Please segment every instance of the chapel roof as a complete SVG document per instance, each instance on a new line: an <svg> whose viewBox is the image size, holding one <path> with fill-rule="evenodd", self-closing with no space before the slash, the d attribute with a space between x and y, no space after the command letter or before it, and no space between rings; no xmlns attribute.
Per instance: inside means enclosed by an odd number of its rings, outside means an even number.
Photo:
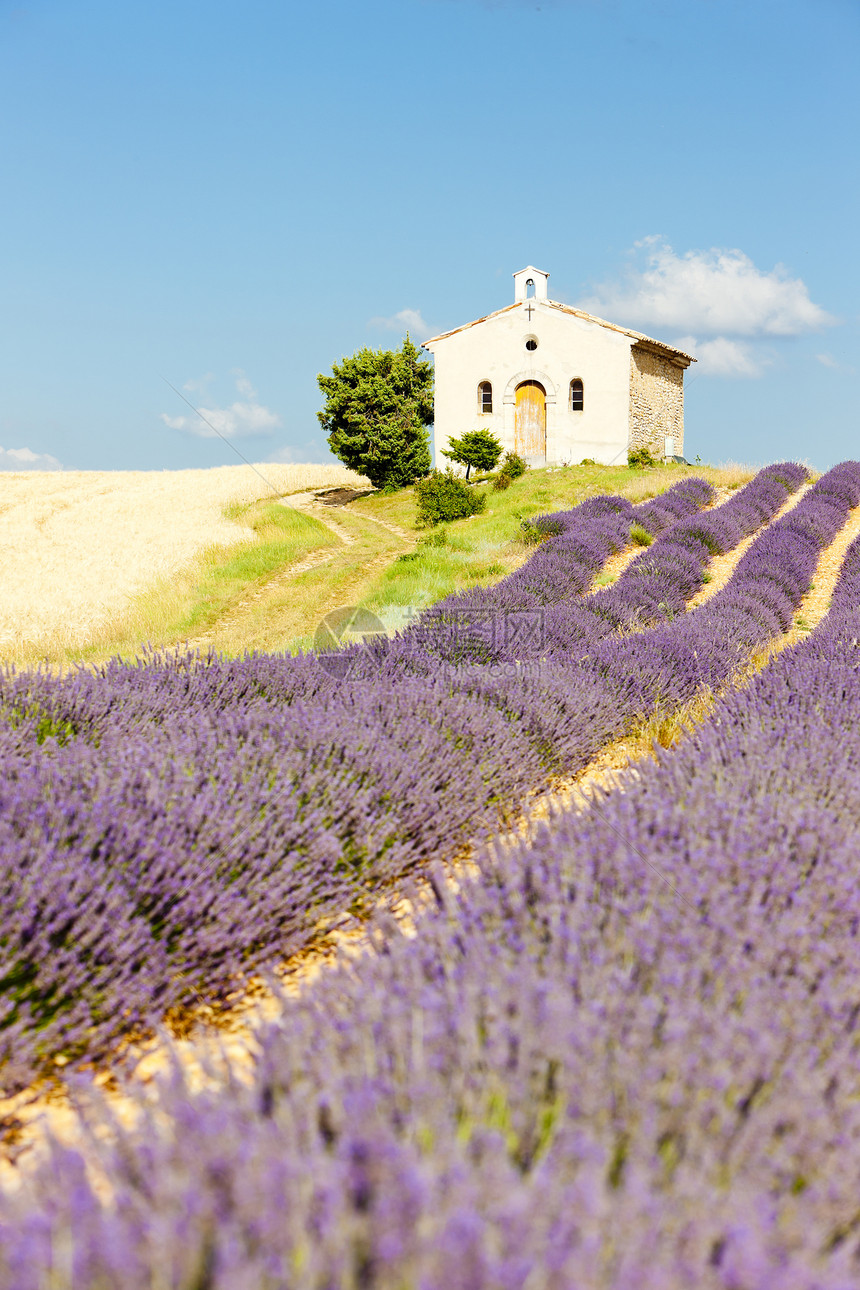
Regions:
<svg viewBox="0 0 860 1290"><path fill-rule="evenodd" d="M677 348L633 330L600 318L580 309L551 300L547 299L535 303L536 307L545 306L633 338L641 348L661 354L675 361L681 360L678 365L686 368L690 363L697 361L694 357ZM432 344L506 313L512 310L521 308L522 302L517 301L511 304L473 321L430 338L422 344L422 348L427 348Z"/></svg>

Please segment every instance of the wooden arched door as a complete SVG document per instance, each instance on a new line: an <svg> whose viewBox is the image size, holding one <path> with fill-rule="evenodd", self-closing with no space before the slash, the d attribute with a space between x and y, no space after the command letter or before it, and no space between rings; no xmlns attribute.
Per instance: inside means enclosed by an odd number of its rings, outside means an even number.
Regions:
<svg viewBox="0 0 860 1290"><path fill-rule="evenodd" d="M515 436L514 451L530 462L544 461L546 456L546 393L544 387L537 381L529 380L521 383L516 389L515 416Z"/></svg>

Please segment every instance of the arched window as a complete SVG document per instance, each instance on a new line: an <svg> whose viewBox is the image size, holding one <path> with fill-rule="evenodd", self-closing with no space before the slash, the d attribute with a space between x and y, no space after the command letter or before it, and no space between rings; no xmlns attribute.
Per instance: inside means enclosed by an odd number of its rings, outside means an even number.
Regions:
<svg viewBox="0 0 860 1290"><path fill-rule="evenodd" d="M478 409L479 413L492 413L493 409L492 396L492 384L486 380L478 384Z"/></svg>
<svg viewBox="0 0 860 1290"><path fill-rule="evenodd" d="M584 411L584 388L582 379L577 378L570 381L570 411Z"/></svg>
<svg viewBox="0 0 860 1290"><path fill-rule="evenodd" d="M535 283L533 279L530 278L526 280L526 298L535 298Z"/></svg>

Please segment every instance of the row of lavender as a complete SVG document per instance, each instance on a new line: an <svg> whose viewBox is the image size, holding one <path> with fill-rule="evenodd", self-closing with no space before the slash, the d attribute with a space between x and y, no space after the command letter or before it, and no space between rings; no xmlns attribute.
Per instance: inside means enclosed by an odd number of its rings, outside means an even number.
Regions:
<svg viewBox="0 0 860 1290"><path fill-rule="evenodd" d="M493 612L533 608L549 605L585 593L608 555L626 546L633 524L654 538L713 502L716 491L705 481L696 477L685 479L658 497L636 507L627 499L615 495L590 498L571 510L539 517L528 526L548 539L523 566L492 586L472 589L446 597L424 616L434 624L449 617L459 621L465 612ZM805 474L802 468L789 463L788 470Z"/></svg>
<svg viewBox="0 0 860 1290"><path fill-rule="evenodd" d="M320 920L349 906L358 891L431 855L458 847L508 803L514 807L546 772L527 734L516 739L499 713L421 683L342 687L314 660L259 658L242 661L155 660L134 669L113 661L98 677L84 671L61 679L41 674L6 677L0 745L4 768L0 799L4 931L0 978L0 1068L7 1089L28 1082L46 1060L99 1054L125 1033L150 1026L176 1005L224 995L242 969L299 948ZM630 524L609 501L564 516L564 530L596 528L604 543L593 552L595 567L626 540ZM712 495L707 485L681 489L680 513Z"/></svg>
<svg viewBox="0 0 860 1290"><path fill-rule="evenodd" d="M25 1083L53 1057L98 1056L126 1032L150 1027L173 1006L222 998L246 971L304 945L322 918L337 916L360 896L426 858L448 855L511 812L555 771L578 768L640 713L642 680L650 674L636 659L541 665L526 673L493 667L446 674L415 641L406 662L400 644L372 675L338 687L316 661L254 659L219 669L183 663L127 670L113 664L102 677L24 678L6 687L8 722L0 734L5 777L0 789L0 843L3 858L2 1071L6 1088ZM824 498L842 477L836 473L817 484L795 513L824 508L836 528L854 496L844 489L828 511ZM297 691L313 671L315 689L285 705L264 694L274 680ZM224 703L224 674L242 688L242 699ZM795 591L800 595L817 547L811 543ZM680 684L669 660L669 681Z"/></svg>
<svg viewBox="0 0 860 1290"><path fill-rule="evenodd" d="M175 1006L223 997L241 972L300 947L325 916L337 916L366 888L430 855L451 852L522 799L547 773L528 733L512 739L507 721L480 701L466 702L422 683L343 687L316 660L258 657L240 662L186 658L149 660L132 669L115 660L99 675L8 674L2 689L5 720L0 728L0 884L4 929L0 959L0 1078L7 1090L29 1082L46 1062L102 1054L122 1035L150 1028ZM622 499L596 499L550 523L589 545L590 562L574 562L584 587L609 554L627 541L633 508ZM714 495L703 481L684 481L661 507L640 508L640 518L657 530L675 515L687 515Z"/></svg>
<svg viewBox="0 0 860 1290"><path fill-rule="evenodd" d="M346 650L345 669L329 656L321 664L316 654L296 657L257 654L242 660L223 659L211 654L201 663L197 655L175 656L146 655L133 667L115 659L94 674L83 669L59 681L49 672L7 673L0 683L0 713L11 719L23 747L52 738L64 742L76 737L99 742L105 730L159 724L198 710L209 714L265 703L283 708L299 699L329 701L341 695L343 672L357 680L362 649ZM592 497L571 510L540 517L530 526L543 535L543 542L524 567L497 584L440 603L470 605L476 595L498 620L508 609L528 609L533 603L550 604L583 595L609 557L628 545L632 523L656 536L714 501L714 490L706 481L694 478L683 480L658 498L636 507L620 495ZM412 629L400 637L404 650L385 642L380 647L386 654L409 653L421 632ZM794 489L807 472L788 462L779 469L787 481L786 492ZM545 586L539 598L530 597L521 580L537 581ZM761 472L740 496L756 493L766 472ZM425 617L439 626L433 609Z"/></svg>
<svg viewBox="0 0 860 1290"><path fill-rule="evenodd" d="M107 1285L231 1288L489 1290L594 1288L611 1290L747 1290L852 1290L860 1260L857 1183L860 1172L860 918L855 841L860 823L860 548L850 548L830 614L817 631L720 704L710 722L627 789L582 815L558 818L532 843L485 859L485 880L452 896L438 883L438 905L409 940L383 920L376 929L381 952L315 982L265 1031L252 1083L191 1095L179 1073L135 1131L93 1141L101 1184L93 1187L76 1152L61 1149L2 1210L0 1286L28 1290L56 1283L87 1290ZM806 507L794 543L831 522L820 507ZM776 541L773 567L789 582L796 556ZM752 558L728 605L756 569Z"/></svg>
<svg viewBox="0 0 860 1290"><path fill-rule="evenodd" d="M464 667L449 672L452 688L467 696L479 695L532 731L553 768L576 772L609 740L621 736L658 710L672 712L705 690L719 689L742 669L756 650L790 627L795 610L810 585L820 552L841 528L849 509L860 501L860 464L848 462L834 468L819 480L789 513L766 528L741 559L729 583L699 608L651 628L635 634L606 634L593 627L565 650L551 640L538 663L512 669L507 665ZM692 533L675 543L673 529L663 541L668 558L658 574L677 566L678 585L699 588L708 546ZM706 533L709 522L718 531L721 510L733 507L733 501L696 522ZM643 573L630 566L629 581L648 580L647 562ZM433 668L413 650L411 666ZM584 611L587 601L579 601L570 612ZM696 548L697 563L682 560ZM621 601L628 589L621 579ZM600 602L608 593L590 598Z"/></svg>
<svg viewBox="0 0 860 1290"><path fill-rule="evenodd" d="M588 652L596 643L615 634L641 630L672 618L683 609L703 584L706 569L713 555L728 552L759 529L807 478L806 468L787 461L763 469L750 483L721 506L695 518L683 514L684 505L699 499L692 489L679 498L668 495L637 509L636 518L641 527L660 528L662 536L637 557L611 587L587 596L559 595L567 567L591 552L596 536L575 530L556 539L518 571L491 589L480 588L445 599L426 613L415 631L429 641L432 651L459 660L507 661L540 656L567 662ZM499 636L499 614L511 617L521 630ZM543 518L546 525L559 524L575 512ZM649 507L657 508L644 521L640 514ZM689 479L688 486L703 482Z"/></svg>

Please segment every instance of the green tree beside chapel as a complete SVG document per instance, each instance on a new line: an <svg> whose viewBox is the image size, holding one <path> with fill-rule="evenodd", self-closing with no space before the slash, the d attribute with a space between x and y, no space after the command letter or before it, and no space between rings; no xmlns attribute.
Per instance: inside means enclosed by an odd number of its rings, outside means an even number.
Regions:
<svg viewBox="0 0 860 1290"><path fill-rule="evenodd" d="M404 487L429 473L431 465L427 428L433 421L433 369L407 335L401 349L393 351L362 349L332 366L332 376L318 375L317 380L326 402L318 415L332 452L348 467L367 476L375 487Z"/></svg>
<svg viewBox="0 0 860 1290"><path fill-rule="evenodd" d="M466 478L468 481L471 468L483 471L490 471L495 468L504 450L500 441L487 429L466 432L461 438L451 438L447 447L442 454L453 461L466 466Z"/></svg>

